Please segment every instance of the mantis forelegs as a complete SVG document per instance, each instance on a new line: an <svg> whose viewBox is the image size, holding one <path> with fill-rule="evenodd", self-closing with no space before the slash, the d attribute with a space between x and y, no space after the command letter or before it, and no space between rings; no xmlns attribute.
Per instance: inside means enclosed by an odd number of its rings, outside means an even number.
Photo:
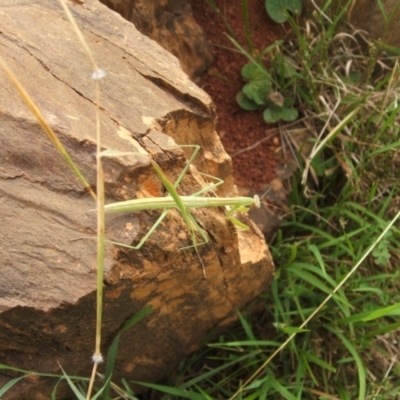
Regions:
<svg viewBox="0 0 400 400"><path fill-rule="evenodd" d="M170 208L177 208L181 213L190 233L192 245L183 247L182 249L194 247L196 252L203 267L204 276L206 276L204 265L198 251L197 246L205 244L209 241L207 235L197 222L189 210L190 208L205 207L218 207L225 206L228 210L226 217L235 225L245 230L249 227L237 219L233 215L234 212L247 212L250 205L255 204L258 208L261 204L257 195L253 198L243 197L224 198L212 197L203 197L199 195L213 189L222 183L222 180L215 178L217 182L189 196L180 196L176 189L182 180L191 164L197 155L200 148L199 146L184 146L187 147L194 147L195 149L187 164L174 184L170 182L158 164L152 160L150 161L156 173L168 192L168 196L160 198L154 198L138 199L109 204L105 206L105 211L112 212L118 212L137 211L149 209L165 209L151 228L136 246L122 245L122 246L134 249L140 249L147 240L166 216ZM198 244L195 229L201 236L204 241Z"/></svg>
<svg viewBox="0 0 400 400"><path fill-rule="evenodd" d="M206 278L205 268L196 246L202 245L208 242L208 238L204 231L198 224L182 200L180 195L177 193L176 189L182 180L191 164L196 157L200 149L200 146L184 146L187 147L194 147L195 149L187 164L173 185L172 185L159 166L155 161L150 161L155 171L170 195L166 197L172 197L176 207L181 213L189 230L192 242L192 245L183 247L183 249L194 247L203 268L203 273ZM166 208L151 228L136 246L122 245L123 247L127 247L136 250L140 249L159 225L168 213L168 209ZM191 196L196 196L214 188L224 182L218 179L216 183L199 191ZM195 229L198 231L203 239L203 243L198 243L196 238ZM113 242L111 242L117 244L119 243Z"/></svg>

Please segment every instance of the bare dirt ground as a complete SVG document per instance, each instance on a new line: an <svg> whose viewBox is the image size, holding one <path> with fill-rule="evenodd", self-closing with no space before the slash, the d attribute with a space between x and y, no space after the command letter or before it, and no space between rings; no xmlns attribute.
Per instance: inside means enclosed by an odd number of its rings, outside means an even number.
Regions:
<svg viewBox="0 0 400 400"><path fill-rule="evenodd" d="M226 150L233 160L235 180L238 186L254 190L259 190L277 176L276 166L283 162L280 150L281 145L278 131L275 126L267 125L262 118L262 111L251 112L242 110L236 102L235 97L242 87L244 83L240 73L241 69L248 61L246 57L238 52L227 37L231 29L238 42L246 48L245 27L241 0L214 0L222 14L217 13L209 6L207 1L191 0L194 18L204 31L207 40L211 45L214 57L214 62L210 69L196 83L211 96L217 107L218 123L217 129ZM282 28L268 17L265 9L264 0L248 0L250 34L253 45L258 52L270 45L283 34ZM242 151L264 140L249 151ZM229 25L225 22L224 17Z"/></svg>

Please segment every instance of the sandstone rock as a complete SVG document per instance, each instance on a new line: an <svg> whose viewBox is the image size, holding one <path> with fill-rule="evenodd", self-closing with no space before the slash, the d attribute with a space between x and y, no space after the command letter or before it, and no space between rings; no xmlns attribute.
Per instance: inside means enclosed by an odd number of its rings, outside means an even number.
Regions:
<svg viewBox="0 0 400 400"><path fill-rule="evenodd" d="M33 371L60 373L59 362L69 374L88 376L94 347L96 274L94 270L96 261L95 241L80 237L95 237L94 203L48 140L3 73L0 70L0 195L2 206L0 237L1 272L0 279L0 363ZM193 249L179 250L191 243L190 235L179 213L173 210L139 252L109 244L106 249L105 294L103 329L103 355L125 321L146 305L153 305L154 312L124 334L113 379L119 383L122 376L128 380L155 381L164 377L189 353L195 350L211 328L227 326L236 317L236 311L267 289L273 272L273 265L262 236L252 223L248 232L238 232L226 218L223 208L193 210L193 215L209 236L209 243L198 248L209 278L204 279L198 255ZM215 132L215 110L210 98L188 79L173 56L137 31L133 25L95 0L87 0L82 4L70 3L72 10L100 67L108 72L102 83L101 114L104 149L131 151L145 145L172 182L176 179L190 154L190 149L164 149L162 142L201 145L201 154L180 186L181 194L191 194L205 185L201 172L224 178L224 184L216 191L219 196L236 196L229 160ZM94 91L90 65L58 3L51 0L28 2L21 0L2 0L1 55L36 102L60 139L91 184L95 184L95 128ZM166 193L145 157L104 158L107 202L137 197L162 196ZM110 240L131 243L143 236L161 212L149 211L107 216L106 236ZM49 378L36 378L19 382L3 399L47 399L56 381ZM0 388L14 376L10 371L2 370ZM61 387L58 399L63 399Z"/></svg>
<svg viewBox="0 0 400 400"><path fill-rule="evenodd" d="M127 20L132 22L140 32L150 37L167 50L179 59L182 69L193 79L199 76L208 69L212 62L213 58L212 53L201 29L195 21L192 15L191 8L187 0L100 0L105 4L117 12ZM208 6L205 2L204 7Z"/></svg>

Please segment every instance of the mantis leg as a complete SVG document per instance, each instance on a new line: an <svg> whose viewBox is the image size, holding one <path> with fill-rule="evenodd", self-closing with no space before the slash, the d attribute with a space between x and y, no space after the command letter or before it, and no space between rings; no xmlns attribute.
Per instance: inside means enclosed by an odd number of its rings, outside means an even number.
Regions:
<svg viewBox="0 0 400 400"><path fill-rule="evenodd" d="M126 247L131 249L138 250L142 247L147 240L159 225L166 216L169 210L164 210L163 212L151 228L136 246L128 245L117 242L106 240L110 243L116 244L122 247ZM202 245L208 243L208 238L204 231L199 225L191 213L190 215L191 221L198 231L204 241L200 243L196 243L196 246ZM195 247L195 245L183 246L185 247L180 248L181 250L190 248Z"/></svg>
<svg viewBox="0 0 400 400"><path fill-rule="evenodd" d="M131 248L129 249L139 250L144 244L166 216L169 210L164 210L163 212L157 220L146 234L141 240L138 245L134 246L112 241L107 240L107 242L118 245L122 247Z"/></svg>
<svg viewBox="0 0 400 400"><path fill-rule="evenodd" d="M179 147L194 147L194 151L187 164L173 185L168 180L160 168L155 162L151 162L160 179L169 192L169 196L173 197L184 218L190 232L193 244L194 245L183 247L184 248L197 247L196 239L193 227L197 229L204 240L201 244L207 243L208 239L203 230L199 226L191 214L180 199L176 189L184 177L191 164L196 157L200 149L200 146L187 145ZM136 246L124 245L120 244L121 246L137 250L141 248L155 230L163 220L167 214L169 210L164 210L164 211L151 228ZM193 195L198 195L212 189L224 182L216 177L217 183L202 189ZM118 244L115 241L110 243Z"/></svg>
<svg viewBox="0 0 400 400"><path fill-rule="evenodd" d="M248 207L244 206L236 206L232 208L227 212L226 217L236 226L242 229L243 230L248 230L249 228L248 226L239 220L237 218L233 217L233 213L236 212L246 212L248 211Z"/></svg>
<svg viewBox="0 0 400 400"><path fill-rule="evenodd" d="M205 266L201 257L198 251L197 246L206 244L209 240L203 229L201 228L195 219L189 211L188 210L188 215L191 221L198 231L202 237L204 241L201 243L197 243L196 237L195 234L193 227L192 227L188 225L192 239L192 245L181 248L181 250L190 248L194 247L195 250L200 262L201 263L204 277L206 280L206 273Z"/></svg>
<svg viewBox="0 0 400 400"><path fill-rule="evenodd" d="M195 219L192 214L190 214L190 218L193 224L194 225L201 236L203 240L203 242L194 244L180 248L181 250L190 248L206 244L209 242L208 236L206 235L204 231L199 225Z"/></svg>
<svg viewBox="0 0 400 400"><path fill-rule="evenodd" d="M174 184L175 190L179 185L185 175L186 175L187 171L197 156L200 150L200 146L196 145L180 145L179 148L195 148L191 156L183 170ZM197 196L207 192L214 189L224 183L222 179L203 173L199 172L200 175L210 178L216 181L216 182L212 184L205 187L199 191L192 194L192 196Z"/></svg>

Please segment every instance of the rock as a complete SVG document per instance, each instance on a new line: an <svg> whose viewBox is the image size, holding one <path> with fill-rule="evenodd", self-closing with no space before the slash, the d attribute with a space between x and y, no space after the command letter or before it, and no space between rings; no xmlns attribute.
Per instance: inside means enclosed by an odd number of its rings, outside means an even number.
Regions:
<svg viewBox="0 0 400 400"><path fill-rule="evenodd" d="M399 26L400 18L400 8L398 0L355 0L348 9L347 14L348 20L357 28L367 31L372 39L382 39L382 41L390 45L400 47L400 29L395 28ZM308 13L316 9L313 3L320 7L327 1L323 0L303 0L304 7ZM333 2L333 4L338 10L344 5L348 3L347 0ZM383 14L380 4L382 4L386 15Z"/></svg>
<svg viewBox="0 0 400 400"><path fill-rule="evenodd" d="M205 38L203 31L196 22L193 17L190 5L187 0L100 0L105 4L117 12L123 17L134 24L140 32L154 40L163 47L179 59L182 69L194 80L209 68L213 60L212 52Z"/></svg>
<svg viewBox="0 0 400 400"><path fill-rule="evenodd" d="M88 376L92 366L90 358L94 350L96 280L95 205L43 132L4 74L0 70L0 192L2 207L0 242L2 273L0 277L0 363L37 372L60 373L59 363L70 375ZM225 216L224 208L195 209L192 214L209 237L209 243L197 248L207 273L207 280L203 277L201 261L193 248L179 250L191 244L191 238L179 212L172 210L139 252L111 244L107 245L104 284L103 355L125 321L145 306L152 304L154 311L122 336L113 380L156 381L166 376L188 354L196 349L212 327L225 328L236 318L236 312L268 288L273 272L273 263L261 234L246 217L241 217L252 229L239 233ZM204 177L197 171L219 177L225 181L215 192L220 196L237 196L233 183L231 161L224 151L215 131L215 110L210 98L186 77L174 57L136 30L133 25L95 0L85 0L84 4L70 3L72 11L100 67L106 70L107 76L101 83L102 148L129 152L145 146L172 182L176 179L191 153L191 149L165 149L163 143L196 144L201 145L201 153L180 186L180 194L191 194L205 186ZM90 183L95 185L95 100L91 66L60 6L55 1L28 2L21 0L3 0L1 55L35 101L70 154ZM104 158L107 202L166 194L149 163L149 157ZM128 243L137 242L155 222L161 210L107 215L106 237L110 240ZM37 376L19 382L2 399L48 399L57 380ZM2 369L0 388L16 375ZM60 385L57 398L65 398L66 389Z"/></svg>

